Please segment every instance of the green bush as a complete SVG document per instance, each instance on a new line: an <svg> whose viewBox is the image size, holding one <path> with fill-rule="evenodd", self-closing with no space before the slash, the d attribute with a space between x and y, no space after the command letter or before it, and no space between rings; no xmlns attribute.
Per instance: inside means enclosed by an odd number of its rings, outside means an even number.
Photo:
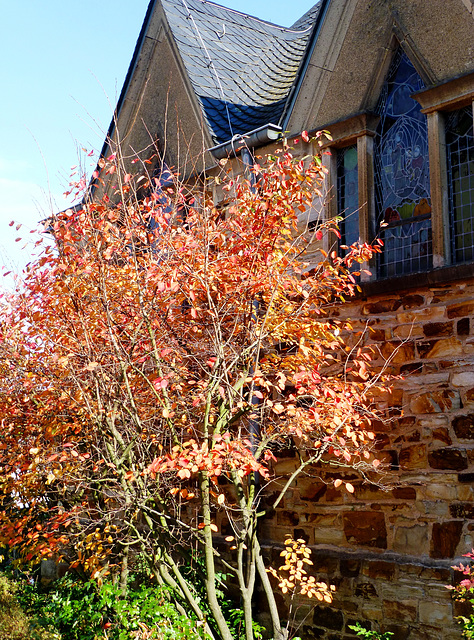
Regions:
<svg viewBox="0 0 474 640"><path fill-rule="evenodd" d="M41 626L55 630L61 640L94 640L103 636L103 613L97 605L98 597L96 585L91 582L85 582L70 576L66 576L45 588L37 583L31 583L25 580L20 582L18 588L18 599L24 610L36 618Z"/></svg>
<svg viewBox="0 0 474 640"><path fill-rule="evenodd" d="M389 640L394 634L391 632L380 633L375 631L368 630L361 626L360 623L356 623L356 625L350 625L349 628L357 633L358 636L367 640Z"/></svg>
<svg viewBox="0 0 474 640"><path fill-rule="evenodd" d="M21 606L18 597L18 585L10 578L5 574L0 573L0 627L2 640L61 640L60 636L42 626L35 616L28 616Z"/></svg>
<svg viewBox="0 0 474 640"><path fill-rule="evenodd" d="M54 629L59 640L98 640L103 637L112 640L131 640L144 637L151 640L201 640L205 638L204 631L195 620L180 614L160 587L145 585L130 589L125 597L121 594L120 589L111 582L106 582L99 588L95 582L82 580L70 574L52 584L48 589L42 590L40 586L24 581L18 591L19 600L25 610L35 617L44 628Z"/></svg>
<svg viewBox="0 0 474 640"><path fill-rule="evenodd" d="M172 603L166 598L166 594L160 587L143 585L128 592L127 598L121 598L119 589L111 583L105 583L99 591L100 599L100 607L104 610L110 612L110 619L109 638L116 640L128 640L137 636L140 637L140 630L147 629L151 631L147 638L161 640L184 640L188 638L192 640L204 639L206 635L203 628L196 620L180 614Z"/></svg>
<svg viewBox="0 0 474 640"><path fill-rule="evenodd" d="M126 597L122 594L118 586L110 581L99 586L95 581L86 581L73 574L69 574L47 586L21 575L15 580L10 576L0 573L0 620L1 640L142 640L204 640L208 637L204 630L204 625L190 616L180 614L176 607L167 596L166 590L148 581L145 575L133 575ZM224 610L235 640L244 640L243 610L235 607L224 588L226 576L219 577L223 588L218 590L218 596L223 603ZM254 636L256 640L261 639L264 628L254 622ZM198 579L196 579L197 597L201 599Z"/></svg>

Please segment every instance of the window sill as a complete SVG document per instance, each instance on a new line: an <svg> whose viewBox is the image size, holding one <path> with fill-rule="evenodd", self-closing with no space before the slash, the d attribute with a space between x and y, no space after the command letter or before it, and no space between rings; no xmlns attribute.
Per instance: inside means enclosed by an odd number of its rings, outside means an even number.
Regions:
<svg viewBox="0 0 474 640"><path fill-rule="evenodd" d="M361 283L361 295L369 297L377 295L410 289L428 287L446 284L450 282L470 278L474 278L474 263L468 263L466 264L457 265L435 269L427 272L416 273L373 281Z"/></svg>

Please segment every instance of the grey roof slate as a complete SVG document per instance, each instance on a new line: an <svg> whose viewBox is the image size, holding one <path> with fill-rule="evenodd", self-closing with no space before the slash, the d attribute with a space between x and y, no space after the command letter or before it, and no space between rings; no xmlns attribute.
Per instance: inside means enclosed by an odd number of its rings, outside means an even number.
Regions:
<svg viewBox="0 0 474 640"><path fill-rule="evenodd" d="M190 80L215 143L226 142L235 135L245 133L269 123L278 124L283 113L287 99L296 77L313 26L321 6L321 0L290 28L281 27L234 10L228 9L206 0L161 0L172 32Z"/></svg>
<svg viewBox="0 0 474 640"><path fill-rule="evenodd" d="M309 9L305 14L294 23L290 28L294 30L305 29L313 25L319 13L321 7L321 3L317 2L314 6Z"/></svg>

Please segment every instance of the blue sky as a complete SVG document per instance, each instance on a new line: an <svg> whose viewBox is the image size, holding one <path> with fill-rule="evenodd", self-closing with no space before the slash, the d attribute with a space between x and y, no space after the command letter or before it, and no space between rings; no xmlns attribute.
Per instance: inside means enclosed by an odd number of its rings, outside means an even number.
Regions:
<svg viewBox="0 0 474 640"><path fill-rule="evenodd" d="M69 0L21 0L2 4L2 21L0 85L2 89L0 128L0 267L20 271L34 254L32 247L37 236L28 232L36 228L38 222L52 211L64 209L72 203L62 196L67 185L71 167L77 164L79 147L85 147L89 150L100 150L127 70L148 4L148 0L111 0L73 2ZM315 0L231 0L218 3L288 27L311 7ZM19 231L8 225L11 220L23 225Z"/></svg>

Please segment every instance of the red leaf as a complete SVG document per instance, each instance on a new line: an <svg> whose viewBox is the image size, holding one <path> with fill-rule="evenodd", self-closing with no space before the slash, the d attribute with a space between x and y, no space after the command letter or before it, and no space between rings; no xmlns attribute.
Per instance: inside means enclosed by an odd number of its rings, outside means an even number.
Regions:
<svg viewBox="0 0 474 640"><path fill-rule="evenodd" d="M169 381L167 378L159 377L153 381L153 385L155 389L159 390L160 389L165 389L168 385Z"/></svg>

